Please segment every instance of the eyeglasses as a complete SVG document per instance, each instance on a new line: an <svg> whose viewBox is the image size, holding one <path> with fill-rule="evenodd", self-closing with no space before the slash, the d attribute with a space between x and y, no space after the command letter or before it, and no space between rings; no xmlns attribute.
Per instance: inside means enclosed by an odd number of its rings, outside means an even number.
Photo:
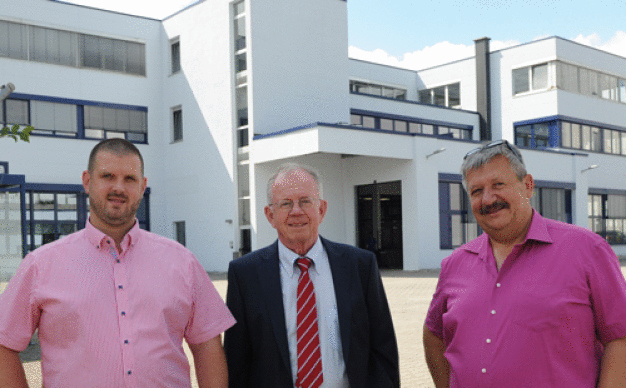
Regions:
<svg viewBox="0 0 626 388"><path fill-rule="evenodd" d="M300 209L304 210L308 210L313 208L315 202L320 200L313 198L306 197L300 198L297 202ZM290 200L282 200L275 203L268 204L271 206L277 206L282 211L291 211L294 206L294 201Z"/></svg>
<svg viewBox="0 0 626 388"><path fill-rule="evenodd" d="M518 150L513 147L507 140L497 140L477 148L471 150L465 155L463 160L466 160L470 156L487 149L493 148L501 145L505 145L520 161L523 160L521 155Z"/></svg>

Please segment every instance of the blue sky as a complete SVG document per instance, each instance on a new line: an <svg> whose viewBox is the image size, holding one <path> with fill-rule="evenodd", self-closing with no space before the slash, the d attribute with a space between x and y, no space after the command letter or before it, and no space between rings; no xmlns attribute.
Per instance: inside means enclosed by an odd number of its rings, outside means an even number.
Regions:
<svg viewBox="0 0 626 388"><path fill-rule="evenodd" d="M492 50L555 35L605 50L626 57L626 0L596 0L592 2L579 0L420 0L348 0L348 25L349 57L414 69L424 68L473 55L473 39L490 36ZM161 19L196 1L194 0L70 0L69 2Z"/></svg>

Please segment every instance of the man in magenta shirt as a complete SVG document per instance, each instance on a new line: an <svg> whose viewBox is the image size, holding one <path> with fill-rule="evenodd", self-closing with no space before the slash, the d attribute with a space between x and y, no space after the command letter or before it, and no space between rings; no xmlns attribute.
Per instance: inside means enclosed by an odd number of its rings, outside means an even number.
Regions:
<svg viewBox="0 0 626 388"><path fill-rule="evenodd" d="M204 270L190 251L175 242L140 229L135 215L147 184L143 171L143 160L139 151L132 143L119 139L108 139L98 143L91 152L88 168L83 174L83 184L89 196L90 216L84 229L57 241L44 245L27 256L5 290L0 296L0 387L27 387L18 352L25 349L34 331L38 328L42 355L43 385L47 387L191 387L189 364L182 347L183 338L187 341L193 354L199 387L227 387L227 368L220 335L235 322Z"/></svg>
<svg viewBox="0 0 626 388"><path fill-rule="evenodd" d="M530 205L534 184L532 176L527 173L519 149L505 141L497 141L471 151L465 157L462 168L463 182L469 196L473 213L485 233L456 250L442 262L441 275L424 324L424 347L430 372L437 387L562 387L567 388L626 387L626 284L615 254L603 238L584 228L543 218Z"/></svg>

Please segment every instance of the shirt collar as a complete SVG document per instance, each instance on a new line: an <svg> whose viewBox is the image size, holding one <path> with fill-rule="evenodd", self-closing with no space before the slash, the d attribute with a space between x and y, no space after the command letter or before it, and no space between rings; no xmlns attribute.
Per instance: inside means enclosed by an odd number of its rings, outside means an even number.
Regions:
<svg viewBox="0 0 626 388"><path fill-rule="evenodd" d="M85 226L85 231L88 240L92 245L98 249L100 249L107 246L107 242L113 243L113 239L92 225L88 219ZM139 239L140 233L139 223L137 219L135 219L135 223L133 226L124 237L121 244L122 252L132 245L136 244Z"/></svg>
<svg viewBox="0 0 626 388"><path fill-rule="evenodd" d="M295 269L295 262L298 258L302 257L288 248L278 239L278 252L280 265L284 268L289 277L293 276ZM316 272L315 262L321 260L323 253L323 246L318 235L316 242L306 254L305 256L312 261L312 266L309 268Z"/></svg>
<svg viewBox="0 0 626 388"><path fill-rule="evenodd" d="M524 240L520 245L525 245L530 240L547 243L552 243L553 241L548 231L546 220L533 208L533 213L528 231ZM483 233L477 238L467 243L463 248L468 251L478 254L484 257L490 250L489 238L487 234Z"/></svg>

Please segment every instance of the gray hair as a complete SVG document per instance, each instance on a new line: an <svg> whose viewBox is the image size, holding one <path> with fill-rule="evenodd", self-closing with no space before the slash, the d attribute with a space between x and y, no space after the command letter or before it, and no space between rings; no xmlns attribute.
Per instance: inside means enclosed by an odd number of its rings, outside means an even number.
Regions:
<svg viewBox="0 0 626 388"><path fill-rule="evenodd" d="M471 170L476 169L481 167L490 161L496 156L501 155L507 158L518 179L522 181L527 174L527 171L521 154L518 148L514 145L505 140L499 140L484 145L476 149L471 150L464 158L461 168L461 172L463 179L463 186L467 191L467 173Z"/></svg>
<svg viewBox="0 0 626 388"><path fill-rule="evenodd" d="M316 185L318 193L320 198L322 198L322 183L319 174L316 170L311 167L304 165L296 163L285 163L280 166L275 174L268 180L267 187L267 203L271 204L273 199L272 190L275 183L278 178L287 174L294 171L303 171L312 177Z"/></svg>

